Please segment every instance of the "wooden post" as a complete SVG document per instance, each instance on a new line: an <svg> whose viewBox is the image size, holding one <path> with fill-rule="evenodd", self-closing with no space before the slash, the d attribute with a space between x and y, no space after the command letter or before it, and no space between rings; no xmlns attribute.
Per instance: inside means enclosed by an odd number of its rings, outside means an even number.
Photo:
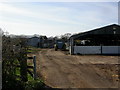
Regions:
<svg viewBox="0 0 120 90"><path fill-rule="evenodd" d="M25 42L27 41L23 38L20 38L20 43L19 41L20 49L20 58L19 56L20 60L19 59L20 63L20 70L22 82L23 81L25 82L28 81L27 74L27 56L26 49L27 51L26 44Z"/></svg>
<svg viewBox="0 0 120 90"><path fill-rule="evenodd" d="M21 57L19 58L20 64L20 69L21 77L22 81L26 82L28 80L27 75L27 58L23 55L25 54L21 53Z"/></svg>
<svg viewBox="0 0 120 90"><path fill-rule="evenodd" d="M70 54L73 55L74 53L74 41L73 36L70 40Z"/></svg>
<svg viewBox="0 0 120 90"><path fill-rule="evenodd" d="M34 66L33 67L34 75L33 76L35 80L37 78L36 73L36 56L33 57L33 62Z"/></svg>

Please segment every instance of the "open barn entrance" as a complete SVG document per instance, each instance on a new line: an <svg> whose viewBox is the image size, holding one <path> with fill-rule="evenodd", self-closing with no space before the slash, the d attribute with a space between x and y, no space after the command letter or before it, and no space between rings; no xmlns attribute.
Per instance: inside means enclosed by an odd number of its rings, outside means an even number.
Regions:
<svg viewBox="0 0 120 90"><path fill-rule="evenodd" d="M70 37L70 53L73 54L120 54L120 26L115 24L101 28L90 31L83 33L77 34Z"/></svg>

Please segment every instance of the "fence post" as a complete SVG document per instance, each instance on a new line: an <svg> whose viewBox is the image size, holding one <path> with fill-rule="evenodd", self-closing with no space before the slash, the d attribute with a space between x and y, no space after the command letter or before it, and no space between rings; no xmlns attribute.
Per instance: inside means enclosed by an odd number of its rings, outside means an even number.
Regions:
<svg viewBox="0 0 120 90"><path fill-rule="evenodd" d="M33 57L33 62L34 66L33 67L34 75L33 76L35 80L37 78L36 73L36 56Z"/></svg>
<svg viewBox="0 0 120 90"><path fill-rule="evenodd" d="M102 49L103 49L103 45L101 44L100 43L101 49L101 56L103 54Z"/></svg>
<svg viewBox="0 0 120 90"><path fill-rule="evenodd" d="M19 58L20 64L20 70L22 81L26 82L28 80L27 75L27 60L23 53L21 53L21 57Z"/></svg>

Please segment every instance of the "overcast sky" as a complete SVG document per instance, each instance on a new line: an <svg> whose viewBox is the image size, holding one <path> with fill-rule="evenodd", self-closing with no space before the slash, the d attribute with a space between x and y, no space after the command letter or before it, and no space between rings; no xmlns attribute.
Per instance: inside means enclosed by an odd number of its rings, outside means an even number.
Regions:
<svg viewBox="0 0 120 90"><path fill-rule="evenodd" d="M7 31L11 34L15 34L19 35L21 34L30 35L37 34L50 36L54 36L63 34L68 33L77 33L86 31L90 30L104 26L112 24L117 24L118 22L118 3L116 2L1 2L0 5L0 28L2 28L2 30Z"/></svg>

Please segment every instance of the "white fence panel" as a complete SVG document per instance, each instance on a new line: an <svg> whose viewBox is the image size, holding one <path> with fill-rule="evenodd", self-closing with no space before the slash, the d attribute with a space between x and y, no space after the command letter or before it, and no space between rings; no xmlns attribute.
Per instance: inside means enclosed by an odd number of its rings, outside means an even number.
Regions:
<svg viewBox="0 0 120 90"><path fill-rule="evenodd" d="M72 53L71 49L71 45L69 48L69 53L72 54L71 51Z"/></svg>
<svg viewBox="0 0 120 90"><path fill-rule="evenodd" d="M101 46L74 46L74 54L101 54Z"/></svg>
<svg viewBox="0 0 120 90"><path fill-rule="evenodd" d="M102 54L120 54L120 46L102 46Z"/></svg>

